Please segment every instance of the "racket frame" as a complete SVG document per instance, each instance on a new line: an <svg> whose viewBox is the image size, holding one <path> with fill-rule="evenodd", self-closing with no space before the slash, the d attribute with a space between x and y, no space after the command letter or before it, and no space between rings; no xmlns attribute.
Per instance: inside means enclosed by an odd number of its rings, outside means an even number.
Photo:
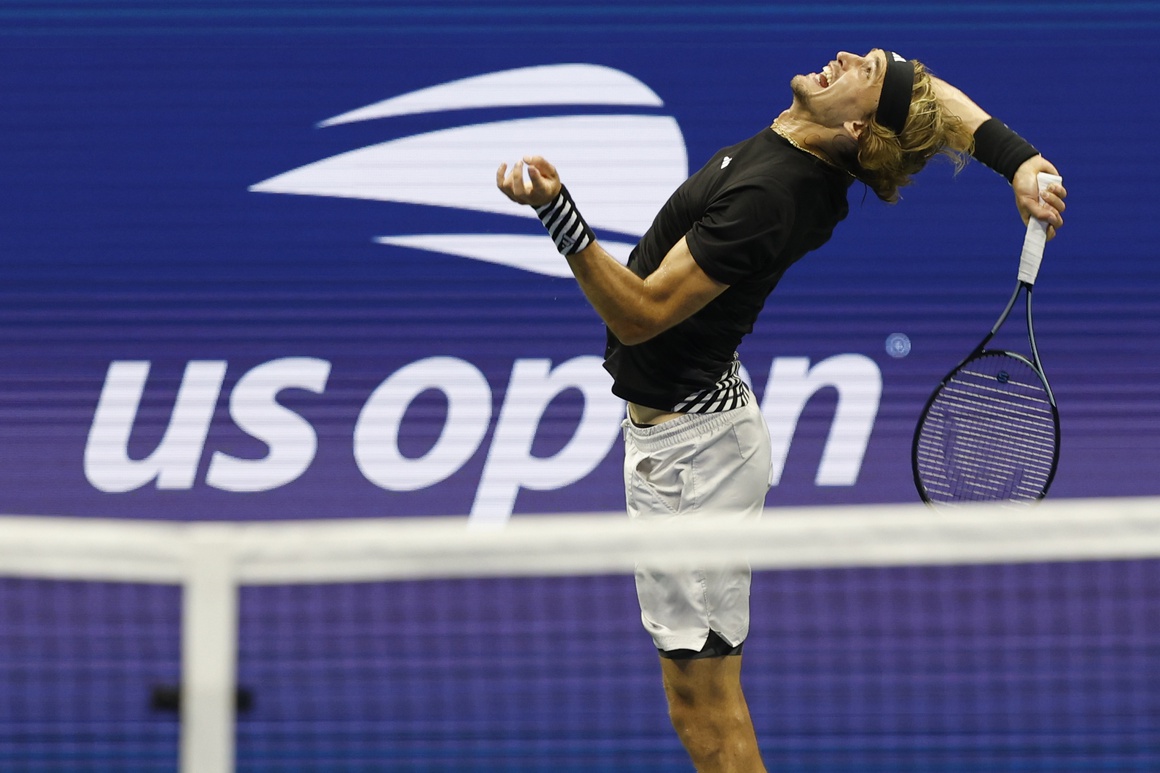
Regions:
<svg viewBox="0 0 1160 773"><path fill-rule="evenodd" d="M1009 356L1026 364L1033 370L1044 386L1052 414L1055 450L1049 472L1037 499L1044 499L1054 479L1058 465L1061 439L1060 418L1054 394L1043 370L1035 337L1032 319L1032 304L1033 284L1020 278L1006 306L990 330L973 350L946 374L929 396L920 414L913 436L911 453L912 471L916 488L923 501L928 504L937 504L929 495L919 471L919 440L930 410L944 387L968 363L983 356L998 355ZM987 349L988 345L1009 317L1019 298L1025 292L1026 326L1031 358L1019 353L1002 349Z"/></svg>

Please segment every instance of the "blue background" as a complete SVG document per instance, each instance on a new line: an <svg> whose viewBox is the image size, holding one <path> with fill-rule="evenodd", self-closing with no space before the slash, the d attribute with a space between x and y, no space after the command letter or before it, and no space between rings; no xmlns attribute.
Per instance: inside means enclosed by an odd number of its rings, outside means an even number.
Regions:
<svg viewBox="0 0 1160 773"><path fill-rule="evenodd" d="M1151 228L1160 163L1150 145L1159 114L1160 8L1156 3L683 4L156 2L4 4L0 19L0 512L178 519L243 519L465 514L471 507L490 440L446 482L414 492L387 492L364 479L351 456L351 437L361 404L386 376L424 356L461 356L486 374L498 409L515 359L546 356L555 363L603 351L603 329L572 281L371 243L392 228L454 232L519 227L495 216L379 202L252 194L247 187L291 168L388 138L548 110L471 110L316 129L317 121L381 99L472 75L537 64L589 62L627 71L658 93L681 127L693 168L721 147L757 132L788 104L791 76L818 70L839 51L885 46L922 60L1037 145L1060 168L1069 191L1067 225L1050 246L1035 292L1039 347L1063 414L1063 453L1053 497L1160 494L1160 275ZM777 575L773 603L755 607L754 710L770 761L785 770L1153 770L1160 764L1154 687L1141 675L1160 673L1154 602L1143 591L1156 567L1144 565ZM654 658L635 624L630 582L608 577L594 589L564 584L536 607L571 610L550 625L573 633L571 643L540 633L525 618L464 623L472 608L431 624L422 615L454 598L540 599L526 582L466 597L459 586L409 585L396 615L381 612L395 586L363 586L342 591L350 631L330 620L319 590L255 590L243 598L242 679L258 685L255 713L241 724L239 754L247 769L486 769L670 769L681 764L652 675ZM1010 293L1023 232L1006 182L975 163L956 177L941 163L926 170L893 208L853 187L850 217L827 246L792 269L741 352L760 392L773 357L862 353L879 363L883 400L859 478L852 487L818 487L813 482L835 399L823 392L809 403L772 504L912 501L909 437L928 390L981 337ZM12 581L1 598L37 622L1 627L11 667L0 747L16 769L48 758L67 770L96 769L118 741L91 730L96 716L146 734L122 748L120 769L171 769L173 734L142 698L150 681L173 681L176 662L170 592L114 605L159 641L148 653L74 645L48 650L56 666L18 670L48 655L17 633L87 642L114 627L35 600L72 591ZM86 482L81 458L107 368L113 360L150 360L154 367L129 452L146 457L163 435L186 362L228 360L227 380L193 488L103 493ZM262 362L297 355L334 363L325 394L281 396L318 430L318 456L294 483L259 495L222 492L203 483L212 450L260 459L266 449L231 423L224 398L238 377ZM426 636L414 662L527 676L587 695L556 719L547 705L508 726L488 725L496 704L527 706L518 689L455 679L412 684L406 707L388 703L400 675L376 646ZM620 454L616 447L593 473L563 490L519 493L516 513L621 509ZM116 700L70 700L63 669L88 685L119 657L134 674ZM438 437L445 407L434 397L407 414L401 448L419 456ZM549 457L570 437L580 407L565 394L542 422L535 452ZM477 738L454 723L409 726L412 705L434 703L433 718L470 714L484 724ZM889 357L884 340L900 331L913 341L908 358ZM511 655L447 643L483 637ZM289 685L314 702L270 698ZM911 675L881 683L884 661ZM33 705L48 725L22 724ZM992 600L960 618L945 611Z"/></svg>
<svg viewBox="0 0 1160 773"><path fill-rule="evenodd" d="M490 440L445 483L415 492L387 492L364 479L352 461L351 440L359 409L376 385L405 364L433 355L460 356L484 371L499 406L515 358L548 357L554 363L602 352L602 330L573 282L371 242L374 234L509 229L509 218L441 208L344 199L254 194L247 187L291 168L384 139L553 109L434 113L316 129L322 119L381 99L472 75L535 64L586 62L622 69L654 89L680 124L693 168L725 145L758 131L788 104L788 78L819 69L839 51L894 47L925 62L1034 142L1060 169L1071 192L1067 227L1050 248L1037 288L1037 332L1064 421L1064 449L1054 496L1157 494L1157 292L1160 280L1146 226L1157 161L1145 148L1157 106L1146 75L1157 63L1153 4L890 4L865 14L854 6L650 5L543 7L531 4L327 5L164 3L106 5L61 3L5 7L0 77L6 104L0 129L4 152L0 384L0 507L9 512L179 518L370 516L468 512ZM940 163L921 174L899 206L887 207L855 185L851 216L828 245L790 272L741 351L760 394L773 357L862 353L878 362L884 383L880 413L855 485L821 488L812 481L833 408L825 389L810 403L771 504L912 500L908 438L927 392L991 324L1008 293L1023 231L1004 180L976 163L956 177ZM158 445L186 362L197 359L229 360L226 381L194 488L104 493L85 481L82 454L106 371L113 360L150 360L153 368L129 452L142 459ZM287 391L279 398L310 421L319 434L319 453L306 473L289 485L261 494L230 494L206 486L203 472L214 449L257 459L267 450L229 421L226 398L235 379L263 361L313 355L334 364L325 395ZM560 491L520 493L516 512L620 509L618 448L591 475ZM442 430L443 404L429 394L429 411L408 413L400 446L421 456ZM578 407L563 396L542 423L536 454L550 456L572 435ZM884 340L895 331L908 334L914 348L905 360L887 356Z"/></svg>

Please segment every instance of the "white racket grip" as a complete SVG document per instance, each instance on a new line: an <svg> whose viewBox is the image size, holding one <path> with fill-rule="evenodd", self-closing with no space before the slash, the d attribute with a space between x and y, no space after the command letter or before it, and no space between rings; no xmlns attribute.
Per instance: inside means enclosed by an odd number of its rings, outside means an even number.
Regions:
<svg viewBox="0 0 1160 773"><path fill-rule="evenodd" d="M1029 219L1021 257L1018 279L1032 286L1036 279L1042 259L1046 242L1047 228L1047 223L1033 217ZM1051 183L1062 183L1062 177L1040 171L1037 176L1038 186L1040 193L1040 202L1042 203L1042 193Z"/></svg>

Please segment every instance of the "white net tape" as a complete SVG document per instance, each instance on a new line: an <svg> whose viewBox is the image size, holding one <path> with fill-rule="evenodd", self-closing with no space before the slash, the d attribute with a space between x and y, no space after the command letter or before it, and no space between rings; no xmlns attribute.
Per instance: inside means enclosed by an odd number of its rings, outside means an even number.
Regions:
<svg viewBox="0 0 1160 773"><path fill-rule="evenodd" d="M590 575L631 571L635 561L731 561L743 554L755 569L1061 561L1160 557L1160 498L1050 500L1034 506L973 505L934 509L916 504L772 509L760 521L639 528L619 514L516 516L503 528L471 529L464 518L408 518L247 523L171 523L19 516L0 517L0 576L176 583L186 580L197 545L215 545L238 584L279 584L466 577Z"/></svg>

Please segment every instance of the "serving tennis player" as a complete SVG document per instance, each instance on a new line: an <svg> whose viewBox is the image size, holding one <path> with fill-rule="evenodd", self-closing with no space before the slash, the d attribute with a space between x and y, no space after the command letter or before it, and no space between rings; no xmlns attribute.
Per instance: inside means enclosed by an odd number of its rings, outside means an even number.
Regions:
<svg viewBox="0 0 1160 773"><path fill-rule="evenodd" d="M848 213L847 192L856 179L886 202L897 202L899 190L936 155L945 154L961 167L969 154L1009 179L1022 220L1035 217L1047 222L1049 238L1063 223L1065 188L1052 184L1040 199L1037 172L1059 173L1037 150L951 85L932 76L922 64L881 48L861 56L842 51L818 72L792 78L792 104L759 134L718 152L670 196L624 267L601 247L554 168L544 157L528 157L497 170L497 185L512 201L534 207L608 331L604 365L613 377L612 392L629 402L624 428L626 505L630 518L651 523L678 519L759 517L770 485L771 451L768 430L751 391L740 377L736 350L787 268L824 243ZM740 679L742 647L749 629L750 570L709 568L673 571L640 564L635 577L644 626L657 646L672 723L698 771L765 771Z"/></svg>

